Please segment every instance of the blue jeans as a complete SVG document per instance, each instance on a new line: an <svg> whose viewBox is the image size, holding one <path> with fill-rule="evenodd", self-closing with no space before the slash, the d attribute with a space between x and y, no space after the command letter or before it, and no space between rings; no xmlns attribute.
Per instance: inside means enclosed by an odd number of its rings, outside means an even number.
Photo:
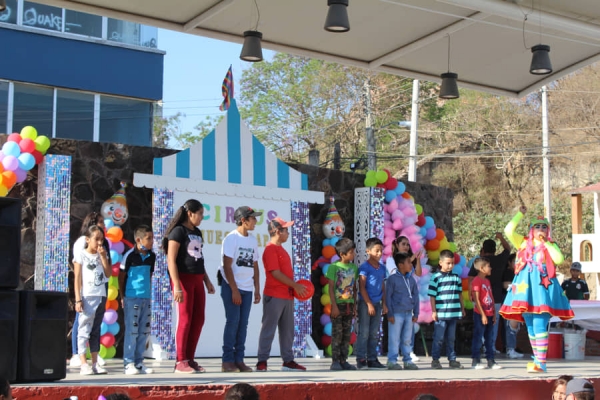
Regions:
<svg viewBox="0 0 600 400"><path fill-rule="evenodd" d="M516 348L517 334L519 330L520 324L520 323L515 321L505 320L506 343L506 350L508 351L511 349L515 350L514 349ZM511 321L514 325L516 322L517 326L514 330L510 325Z"/></svg>
<svg viewBox="0 0 600 400"><path fill-rule="evenodd" d="M72 352L73 356L78 355L77 337L78 333L79 317L79 313L75 311L75 316L72 328Z"/></svg>
<svg viewBox="0 0 600 400"><path fill-rule="evenodd" d="M405 363L411 361L410 352L411 354L411 338L414 337L413 332L412 311L408 311L393 314L394 323L388 322L388 363L396 363L398 358L398 350L401 345L403 357L402 359Z"/></svg>
<svg viewBox="0 0 600 400"><path fill-rule="evenodd" d="M381 302L373 303L373 307L375 308L375 315L370 316L368 312L368 306L365 301L358 299L358 335L355 347L355 351L357 360L366 360L373 361L377 360L377 347L379 340L379 333L381 321L382 304Z"/></svg>
<svg viewBox="0 0 600 400"><path fill-rule="evenodd" d="M441 350L444 340L446 343L446 353L449 361L456 360L456 354L454 346L455 342L455 333L456 331L457 319L452 319L448 320L440 320L434 323L434 336L432 348L432 360L439 360L441 356Z"/></svg>
<svg viewBox="0 0 600 400"><path fill-rule="evenodd" d="M222 362L243 362L244 358L245 346L249 316L253 302L253 292L249 291L239 290L242 301L241 305L235 305L232 301L232 292L231 288L227 282L223 279L221 289L221 293L226 315L226 322L224 330L222 351L223 350Z"/></svg>
<svg viewBox="0 0 600 400"><path fill-rule="evenodd" d="M138 365L142 363L144 358L143 354L145 350L148 337L151 331L151 316L152 312L151 303L151 299L135 298L130 298L124 297L124 317L125 323L123 359L125 365L132 363Z"/></svg>
<svg viewBox="0 0 600 400"><path fill-rule="evenodd" d="M484 345L487 360L493 360L495 357L494 344L493 337L494 325L491 316L488 316L488 322L485 326L482 322L482 318L480 314L473 312L473 320L474 322L472 344L472 358L479 361L481 357L481 347L482 337L484 340Z"/></svg>
<svg viewBox="0 0 600 400"><path fill-rule="evenodd" d="M493 348L495 351L495 345L498 334L498 326L499 324L498 323L493 325ZM496 321L499 321L500 315L499 316L499 311L502 305L502 303L496 303L495 306L495 313Z"/></svg>

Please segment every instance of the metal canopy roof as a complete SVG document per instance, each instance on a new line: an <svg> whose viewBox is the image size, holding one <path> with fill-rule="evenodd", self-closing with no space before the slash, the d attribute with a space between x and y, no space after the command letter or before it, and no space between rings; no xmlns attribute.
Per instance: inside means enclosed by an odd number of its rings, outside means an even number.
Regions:
<svg viewBox="0 0 600 400"><path fill-rule="evenodd" d="M328 8L326 0L256 0L260 13L259 31L263 32L263 47L277 51L316 58L403 76L440 82L439 75L447 70L448 33L451 39L451 71L458 74L459 86L508 96L521 97L543 85L600 59L600 0L513 0L349 0L350 31L345 33L329 33L323 27ZM243 41L243 31L254 29L258 17L253 0L35 0L41 3L133 21L162 28L239 43ZM525 48L524 41L527 47L542 43L551 46L550 56L554 72L548 76L530 75L531 51Z"/></svg>

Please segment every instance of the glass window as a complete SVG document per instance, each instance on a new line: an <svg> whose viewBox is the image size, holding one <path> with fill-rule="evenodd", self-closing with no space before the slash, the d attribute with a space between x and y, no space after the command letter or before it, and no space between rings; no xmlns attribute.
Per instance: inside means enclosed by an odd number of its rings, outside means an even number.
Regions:
<svg viewBox="0 0 600 400"><path fill-rule="evenodd" d="M16 24L17 22L17 0L6 0L6 8L4 11L0 12L0 22L7 23Z"/></svg>
<svg viewBox="0 0 600 400"><path fill-rule="evenodd" d="M62 31L62 8L49 6L27 1L24 2L23 17L23 25L57 31Z"/></svg>
<svg viewBox="0 0 600 400"><path fill-rule="evenodd" d="M93 141L94 117L94 95L90 94L63 90L57 90L57 97L56 126L56 137L61 138Z"/></svg>
<svg viewBox="0 0 600 400"><path fill-rule="evenodd" d="M101 16L70 10L65 10L65 32L100 38L102 37L102 18Z"/></svg>
<svg viewBox="0 0 600 400"><path fill-rule="evenodd" d="M158 28L150 26L141 25L141 35L140 33L141 41L141 46L151 48L157 48Z"/></svg>
<svg viewBox="0 0 600 400"><path fill-rule="evenodd" d="M11 133L6 131L7 118L8 106L8 93L9 83L7 82L0 81L0 132L7 133Z"/></svg>
<svg viewBox="0 0 600 400"><path fill-rule="evenodd" d="M13 123L13 132L20 132L23 127L30 125L37 128L38 134L52 137L53 99L53 89L32 85L16 84L15 82L14 88Z"/></svg>
<svg viewBox="0 0 600 400"><path fill-rule="evenodd" d="M135 23L131 22L108 18L107 23L107 40L123 43L134 45L140 45L140 24Z"/></svg>
<svg viewBox="0 0 600 400"><path fill-rule="evenodd" d="M125 144L145 146L151 146L152 114L152 106L150 102L106 96L102 96L100 110L100 141Z"/></svg>

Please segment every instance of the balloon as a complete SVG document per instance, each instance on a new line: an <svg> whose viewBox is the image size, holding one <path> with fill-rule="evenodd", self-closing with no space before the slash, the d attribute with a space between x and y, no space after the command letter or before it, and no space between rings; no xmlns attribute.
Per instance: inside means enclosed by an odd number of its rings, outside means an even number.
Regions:
<svg viewBox="0 0 600 400"><path fill-rule="evenodd" d="M117 289L118 291L119 285L118 278L113 276L111 276L110 278L109 276L108 285L109 287L113 287Z"/></svg>
<svg viewBox="0 0 600 400"><path fill-rule="evenodd" d="M397 195L395 191L391 190L387 190L385 194L385 200L388 204L389 203L396 198Z"/></svg>
<svg viewBox="0 0 600 400"><path fill-rule="evenodd" d="M106 309L118 310L119 304L117 300L107 300L106 305Z"/></svg>
<svg viewBox="0 0 600 400"><path fill-rule="evenodd" d="M30 153L35 150L36 150L36 146L34 141L30 139L26 138L21 140L18 144L20 148L20 152L23 153Z"/></svg>
<svg viewBox="0 0 600 400"><path fill-rule="evenodd" d="M8 188L11 188L15 184L17 180L17 176L14 172L9 170L10 171L6 171L2 172L2 184Z"/></svg>
<svg viewBox="0 0 600 400"><path fill-rule="evenodd" d="M323 313L330 315L331 311L331 304L326 304L323 308Z"/></svg>
<svg viewBox="0 0 600 400"><path fill-rule="evenodd" d="M116 335L119 333L120 329L120 327L118 323L113 323L115 324L108 325L107 328L107 332L112 333L110 334Z"/></svg>
<svg viewBox="0 0 600 400"><path fill-rule="evenodd" d="M402 195L404 193L406 188L404 183L399 181L398 180L398 184L395 190L398 195Z"/></svg>
<svg viewBox="0 0 600 400"><path fill-rule="evenodd" d="M328 294L329 292L329 283L328 283L324 285L322 289L322 294Z"/></svg>
<svg viewBox="0 0 600 400"><path fill-rule="evenodd" d="M329 323L331 323L331 320L330 316L326 314L322 314L320 318L320 321L321 325L325 326Z"/></svg>
<svg viewBox="0 0 600 400"><path fill-rule="evenodd" d="M114 265L121 262L121 255L114 250L110 250L110 258L113 266Z"/></svg>
<svg viewBox="0 0 600 400"><path fill-rule="evenodd" d="M18 144L22 139L19 133L13 133L8 136L7 141L12 142L14 142Z"/></svg>
<svg viewBox="0 0 600 400"><path fill-rule="evenodd" d="M427 240L432 240L436 238L436 232L435 228L430 228L426 230L426 234L425 236Z"/></svg>
<svg viewBox="0 0 600 400"><path fill-rule="evenodd" d="M349 345L348 352L348 356L352 355L353 351L353 346L351 345Z"/></svg>
<svg viewBox="0 0 600 400"><path fill-rule="evenodd" d="M323 335L321 338L321 343L323 347L326 347L331 345L332 337L328 335Z"/></svg>
<svg viewBox="0 0 600 400"><path fill-rule="evenodd" d="M453 252L456 252L457 251L457 247L455 243L454 242L450 242L449 245L449 250Z"/></svg>
<svg viewBox="0 0 600 400"><path fill-rule="evenodd" d="M327 276L327 271L328 271L330 264L325 264L324 266L323 264L322 271L323 275Z"/></svg>
<svg viewBox="0 0 600 400"><path fill-rule="evenodd" d="M104 224L107 230L115 226L114 221L110 218L106 218L108 219L104 219Z"/></svg>
<svg viewBox="0 0 600 400"><path fill-rule="evenodd" d="M462 273L462 267L459 265L454 265L452 270L452 274L453 273L459 276L459 278Z"/></svg>
<svg viewBox="0 0 600 400"><path fill-rule="evenodd" d="M461 283L462 281L462 291L468 291L469 279L467 278L462 278Z"/></svg>
<svg viewBox="0 0 600 400"><path fill-rule="evenodd" d="M392 178L386 182L386 186L388 190L393 191L397 194L395 191L398 185L398 181L396 179Z"/></svg>
<svg viewBox="0 0 600 400"><path fill-rule="evenodd" d="M114 323L117 321L118 315L116 311L111 309L107 310L106 310L103 317L103 322L104 322L109 325Z"/></svg>
<svg viewBox="0 0 600 400"><path fill-rule="evenodd" d="M460 255L456 253L454 255L454 264L457 265L460 263Z"/></svg>
<svg viewBox="0 0 600 400"><path fill-rule="evenodd" d="M294 289L294 297L299 300L301 301L305 301L310 299L313 295L315 290L314 286L311 281L310 281L306 279L301 279L296 282L297 283L304 286L307 290L306 294L304 296L300 296Z"/></svg>
<svg viewBox="0 0 600 400"><path fill-rule="evenodd" d="M410 199L411 197L411 195L407 192L406 191L402 193L401 196L405 199Z"/></svg>
<svg viewBox="0 0 600 400"><path fill-rule="evenodd" d="M17 183L21 183L25 181L27 177L27 171L22 170L21 168L17 168L14 172L16 176L16 181Z"/></svg>
<svg viewBox="0 0 600 400"><path fill-rule="evenodd" d="M331 244L331 239L329 238L327 238L323 240L322 245L323 247L327 246L330 246Z"/></svg>
<svg viewBox="0 0 600 400"><path fill-rule="evenodd" d="M436 238L439 242L440 241L445 237L445 234L443 230L439 228L437 228L436 231Z"/></svg>
<svg viewBox="0 0 600 400"><path fill-rule="evenodd" d="M357 338L357 337L356 333L352 332L351 334L350 341L349 340L350 345L352 345L356 342Z"/></svg>
<svg viewBox="0 0 600 400"><path fill-rule="evenodd" d="M116 348L113 346L108 348L106 353L106 357L102 357L105 359L110 359L114 357L116 353Z"/></svg>
<svg viewBox="0 0 600 400"><path fill-rule="evenodd" d="M425 222L425 218L422 213L418 215L417 224L416 222L417 226L422 227L424 228Z"/></svg>
<svg viewBox="0 0 600 400"><path fill-rule="evenodd" d="M335 255L336 255L336 250L334 246L325 246L322 250L322 254L325 258L329 259Z"/></svg>
<svg viewBox="0 0 600 400"><path fill-rule="evenodd" d="M116 299L118 295L118 290L114 287L110 287L109 285L107 292L107 299L110 300L114 300Z"/></svg>
<svg viewBox="0 0 600 400"><path fill-rule="evenodd" d="M330 296L327 294L323 294L320 299L321 303L323 306L327 305L331 303Z"/></svg>
<svg viewBox="0 0 600 400"><path fill-rule="evenodd" d="M320 281L320 285L323 286L324 286L328 284L328 280L326 276L325 275L321 275L319 279Z"/></svg>
<svg viewBox="0 0 600 400"><path fill-rule="evenodd" d="M329 323L324 326L324 331L323 329L324 334L331 336L332 330L332 323Z"/></svg>
<svg viewBox="0 0 600 400"><path fill-rule="evenodd" d="M100 343L107 348L108 348L114 345L115 341L115 337L111 334L110 333L106 333L100 337Z"/></svg>
<svg viewBox="0 0 600 400"><path fill-rule="evenodd" d="M366 177L364 181L364 185L367 187L375 187L377 184L377 182L376 178L372 177Z"/></svg>
<svg viewBox="0 0 600 400"><path fill-rule="evenodd" d="M106 236L106 238L112 241L113 242L119 242L122 240L123 236L123 232L121 228L117 226L113 226L113 227L107 229Z"/></svg>
<svg viewBox="0 0 600 400"><path fill-rule="evenodd" d="M423 213L423 209L421 205L419 204L415 204L415 208L417 213L417 215L421 215Z"/></svg>
<svg viewBox="0 0 600 400"><path fill-rule="evenodd" d="M438 249L439 247L439 242L437 239L433 239L426 242L425 249L428 250L434 251Z"/></svg>
<svg viewBox="0 0 600 400"><path fill-rule="evenodd" d="M16 170L19 166L19 164L18 160L15 156L9 155L5 155L4 159L2 161L3 166L5 170L12 171ZM10 142L13 143L15 142Z"/></svg>
<svg viewBox="0 0 600 400"><path fill-rule="evenodd" d="M20 167L22 170L27 171L31 170L35 165L35 159L33 155L29 153L23 153L18 156L19 169Z"/></svg>
<svg viewBox="0 0 600 400"><path fill-rule="evenodd" d="M0 184L0 197L5 197L8 193L8 189L2 184Z"/></svg>
<svg viewBox="0 0 600 400"><path fill-rule="evenodd" d="M332 354L332 348L331 344L330 344L326 346L324 351L326 355L330 357Z"/></svg>
<svg viewBox="0 0 600 400"><path fill-rule="evenodd" d="M20 145L15 142L6 142L2 147L2 151L5 156L9 156L18 157L21 153Z"/></svg>
<svg viewBox="0 0 600 400"><path fill-rule="evenodd" d="M366 177L369 178L376 178L376 171L372 170L368 170L366 174Z"/></svg>
<svg viewBox="0 0 600 400"><path fill-rule="evenodd" d="M340 239L340 237L336 237L338 236L330 238L330 241L332 246L335 246L336 244ZM330 262L334 262L338 260L339 260L339 256L337 256L337 252L333 257L332 256Z"/></svg>
<svg viewBox="0 0 600 400"><path fill-rule="evenodd" d="M120 266L113 266L112 269L111 277L118 277L120 272Z"/></svg>
<svg viewBox="0 0 600 400"><path fill-rule="evenodd" d="M49 149L50 145L50 141L48 137L41 135L43 136L39 136L34 140L35 146L35 150L39 151L40 153L45 154L48 149Z"/></svg>
<svg viewBox="0 0 600 400"><path fill-rule="evenodd" d="M37 131L34 127L30 126L23 127L20 133L21 138L25 139L26 138L33 140L35 140L36 139L38 135Z"/></svg>
<svg viewBox="0 0 600 400"><path fill-rule="evenodd" d="M37 150L35 150L31 153L35 160L36 165L40 164L43 160L44 156L42 153Z"/></svg>
<svg viewBox="0 0 600 400"><path fill-rule="evenodd" d="M100 332L101 336L108 332L108 324L107 324L103 322L101 324L101 328Z"/></svg>
<svg viewBox="0 0 600 400"><path fill-rule="evenodd" d="M107 359L107 354L108 354L106 346L100 345L100 349L98 353L99 356L104 359Z"/></svg>

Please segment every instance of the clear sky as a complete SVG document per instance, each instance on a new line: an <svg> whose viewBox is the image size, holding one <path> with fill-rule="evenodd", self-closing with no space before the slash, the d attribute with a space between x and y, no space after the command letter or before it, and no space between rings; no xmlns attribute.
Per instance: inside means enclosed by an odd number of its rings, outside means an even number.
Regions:
<svg viewBox="0 0 600 400"><path fill-rule="evenodd" d="M242 44L221 41L167 30L159 29L158 40L158 48L167 52L164 59L163 108L163 116L170 116L180 111L187 115L182 120L182 132L192 131L195 125L209 115L218 115L222 113L218 108L222 101L221 85L229 66L233 66L235 98L240 97L239 83L243 69L248 68L250 64L239 59ZM274 53L263 49L263 53L266 59L271 58Z"/></svg>

